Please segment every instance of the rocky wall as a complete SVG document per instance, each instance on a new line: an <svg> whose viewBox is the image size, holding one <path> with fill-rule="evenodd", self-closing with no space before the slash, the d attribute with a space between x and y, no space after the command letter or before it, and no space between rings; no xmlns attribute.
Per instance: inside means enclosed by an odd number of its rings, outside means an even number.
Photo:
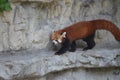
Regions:
<svg viewBox="0 0 120 80"><path fill-rule="evenodd" d="M120 15L119 17L120 11L120 0L75 0L30 0L9 0L11 4L12 8L12 10L13 11L0 13L0 51L18 50L35 48L36 49L48 49L51 47L50 42L50 33L55 30L60 29L64 27L68 26L79 21L83 21L97 19L104 19L109 20L113 22L119 27L120 25L119 20L120 22ZM106 31L101 31L96 33L96 42L98 42L102 40L104 41L107 40L107 41L114 40L113 36L108 32Z"/></svg>
<svg viewBox="0 0 120 80"><path fill-rule="evenodd" d="M50 38L51 32L65 27L75 23L79 21L82 21L98 19L104 19L112 21L114 23L120 28L120 15L119 17L120 11L120 0L9 0L12 7L12 10L9 12L4 11L3 13L0 13L0 80L120 80L120 46L118 43L110 33L110 32L102 30L103 31L97 31L95 40L97 44L96 45L92 50L84 51L83 52L81 48L84 44L84 43L80 41L77 42L79 48L77 48L76 52L66 52L65 54L61 55L54 55L55 51L53 51Z"/></svg>

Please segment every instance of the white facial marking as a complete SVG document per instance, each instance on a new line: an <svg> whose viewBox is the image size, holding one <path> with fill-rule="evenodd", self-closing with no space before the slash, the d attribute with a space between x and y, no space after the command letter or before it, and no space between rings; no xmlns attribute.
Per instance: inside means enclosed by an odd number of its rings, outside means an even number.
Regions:
<svg viewBox="0 0 120 80"><path fill-rule="evenodd" d="M61 43L62 43L61 39L58 39L58 42Z"/></svg>
<svg viewBox="0 0 120 80"><path fill-rule="evenodd" d="M58 43L58 42L54 40L52 41L56 46Z"/></svg>
<svg viewBox="0 0 120 80"><path fill-rule="evenodd" d="M62 37L66 38L66 32L63 32L62 35Z"/></svg>

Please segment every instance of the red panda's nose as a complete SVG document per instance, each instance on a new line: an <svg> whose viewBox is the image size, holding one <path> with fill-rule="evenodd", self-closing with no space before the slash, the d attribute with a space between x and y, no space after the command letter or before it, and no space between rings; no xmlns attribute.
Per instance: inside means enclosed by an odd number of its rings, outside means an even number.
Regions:
<svg viewBox="0 0 120 80"><path fill-rule="evenodd" d="M57 45L59 43L55 40L54 40L51 42L55 45Z"/></svg>

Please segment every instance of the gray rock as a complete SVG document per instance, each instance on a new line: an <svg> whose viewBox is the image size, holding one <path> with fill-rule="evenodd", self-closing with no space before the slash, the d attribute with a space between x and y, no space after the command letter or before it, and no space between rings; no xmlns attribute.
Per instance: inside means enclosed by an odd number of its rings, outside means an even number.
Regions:
<svg viewBox="0 0 120 80"><path fill-rule="evenodd" d="M120 49L110 50L104 50L106 49L101 50L97 49L91 50L89 50L85 52L78 49L77 50L76 52L68 52L62 55L58 56L53 54L55 52L51 51L47 52L39 50L35 50L31 49L33 50L23 51L19 52L21 51L16 52L14 51L1 53L0 58L0 76L1 78L7 80L5 79L12 80L18 78L22 78L24 79L30 77L43 77L54 72L57 72L70 69L72 68L75 69L80 68L78 69L87 68L104 68L115 67L119 67L120 65L120 57L119 59L120 53ZM50 80L48 79L47 79L45 80ZM72 80L71 78L70 80Z"/></svg>
<svg viewBox="0 0 120 80"><path fill-rule="evenodd" d="M77 51L73 53L71 51L59 56L53 54L56 53L52 50L53 46L52 47L50 36L53 31L56 30L63 28L77 22L82 21L97 19L104 19L109 20L113 22L120 28L120 22L119 24L120 18L120 0L114 0L116 1L110 0L9 0L12 7L12 10L9 12L4 11L3 13L0 13L0 69L0 80L89 80L119 80L120 78L120 46L114 38L112 34L110 34L110 32L102 30L103 31L97 31L96 34L95 40L97 45L96 45L94 49L86 51L81 51L81 49L77 49ZM81 46L81 42L83 48L84 44L84 43L80 41L77 41L78 45L76 46Z"/></svg>
<svg viewBox="0 0 120 80"><path fill-rule="evenodd" d="M119 11L120 13L119 6L119 0L114 1L106 0L107 1L101 0L90 0L88 1L84 0L78 1L80 0L74 0L76 1L70 0L55 1L49 0L11 0L13 1L10 0L12 8L12 11L8 12L4 12L1 16L0 25L4 27L0 27L0 37L4 39L0 39L0 51L15 50L29 49L33 48L40 49L48 49L51 47L50 38L50 34L55 30L57 30L63 28L79 21L91 20L96 19L105 19L110 20L116 24L119 28ZM102 41L111 41L115 40L113 36L114 35L109 34L111 33L107 31L102 30L104 31L98 31L96 34L96 41L100 43ZM29 1L29 3L25 4L27 3L24 1ZM50 2L48 3L41 3L43 2Z"/></svg>

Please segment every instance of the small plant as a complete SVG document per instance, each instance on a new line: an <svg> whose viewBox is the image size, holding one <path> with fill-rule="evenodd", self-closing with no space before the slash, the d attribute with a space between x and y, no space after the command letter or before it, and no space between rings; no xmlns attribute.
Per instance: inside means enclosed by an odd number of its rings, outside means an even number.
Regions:
<svg viewBox="0 0 120 80"><path fill-rule="evenodd" d="M9 11L12 10L12 9L8 0L0 0L0 12L3 12L5 9L5 11Z"/></svg>

